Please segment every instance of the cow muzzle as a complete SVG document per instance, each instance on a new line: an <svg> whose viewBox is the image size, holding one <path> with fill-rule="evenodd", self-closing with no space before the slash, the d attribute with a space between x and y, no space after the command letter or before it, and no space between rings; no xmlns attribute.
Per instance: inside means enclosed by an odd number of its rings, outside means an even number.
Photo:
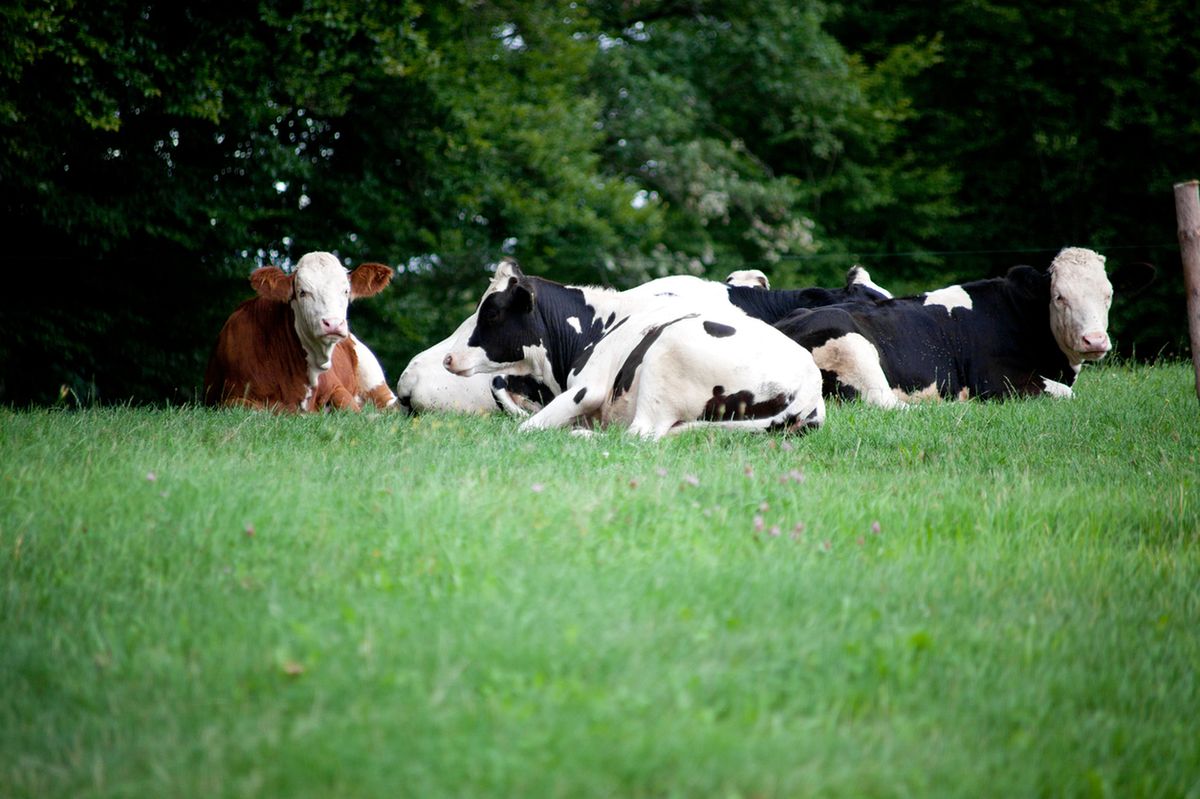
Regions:
<svg viewBox="0 0 1200 799"><path fill-rule="evenodd" d="M451 352L444 357L443 366L450 372L456 375L464 377L474 374L474 370L473 365L468 362L470 358L464 353L457 353Z"/></svg>
<svg viewBox="0 0 1200 799"><path fill-rule="evenodd" d="M1081 341L1081 354L1090 359L1098 359L1108 353L1111 349L1111 343L1106 333L1102 331L1083 334Z"/></svg>
<svg viewBox="0 0 1200 799"><path fill-rule="evenodd" d="M322 317L320 321L320 329L322 337L342 339L347 337L349 333L347 321L344 317L340 319Z"/></svg>

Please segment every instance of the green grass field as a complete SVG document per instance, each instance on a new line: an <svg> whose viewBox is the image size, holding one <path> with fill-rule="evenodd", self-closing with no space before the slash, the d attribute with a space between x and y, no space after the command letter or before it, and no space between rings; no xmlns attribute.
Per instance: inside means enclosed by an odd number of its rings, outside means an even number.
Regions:
<svg viewBox="0 0 1200 799"><path fill-rule="evenodd" d="M1073 400L928 405L893 414L855 404L831 405L826 428L800 439L699 432L651 444L609 430L587 441L559 431L520 436L512 419L378 414L288 417L186 408L0 412L0 797L597 797L1200 796L1200 413L1188 364L1087 368Z"/></svg>

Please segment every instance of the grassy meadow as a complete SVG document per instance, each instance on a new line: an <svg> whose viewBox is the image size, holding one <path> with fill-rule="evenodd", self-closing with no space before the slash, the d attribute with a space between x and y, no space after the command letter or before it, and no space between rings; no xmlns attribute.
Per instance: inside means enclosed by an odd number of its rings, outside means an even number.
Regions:
<svg viewBox="0 0 1200 799"><path fill-rule="evenodd" d="M826 428L796 439L700 431L649 444L610 430L586 440L558 431L520 436L512 419L370 413L295 417L193 408L0 411L0 797L609 797L1200 796L1200 415L1189 364L1085 368L1073 401L931 404L897 414L855 404L831 405Z"/></svg>

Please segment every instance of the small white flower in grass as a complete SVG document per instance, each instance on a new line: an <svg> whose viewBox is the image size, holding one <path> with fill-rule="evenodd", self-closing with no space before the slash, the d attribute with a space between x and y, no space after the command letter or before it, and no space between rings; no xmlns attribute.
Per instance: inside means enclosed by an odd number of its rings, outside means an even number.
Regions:
<svg viewBox="0 0 1200 799"><path fill-rule="evenodd" d="M781 533L781 529L779 525L772 525L767 532L769 536L774 538L779 537Z"/></svg>
<svg viewBox="0 0 1200 799"><path fill-rule="evenodd" d="M544 491L545 486L541 483L534 483L530 486L530 490L534 493L540 493Z"/></svg>
<svg viewBox="0 0 1200 799"><path fill-rule="evenodd" d="M764 528L764 518L760 515L755 515L753 518L753 526L754 532L761 532Z"/></svg>
<svg viewBox="0 0 1200 799"><path fill-rule="evenodd" d="M799 484L805 482L805 475L799 469L791 469L787 476L791 481Z"/></svg>
<svg viewBox="0 0 1200 799"><path fill-rule="evenodd" d="M800 540L803 536L805 532L805 524L802 522L797 522L794 526L791 533L791 538L794 540Z"/></svg>
<svg viewBox="0 0 1200 799"><path fill-rule="evenodd" d="M149 482L154 482L157 480L157 476L155 472L151 471L146 474L145 479Z"/></svg>
<svg viewBox="0 0 1200 799"><path fill-rule="evenodd" d="M698 487L700 483L699 479L696 475L684 475L683 481L685 484L694 487Z"/></svg>
<svg viewBox="0 0 1200 799"><path fill-rule="evenodd" d="M871 523L870 529L873 535L881 535L881 526L879 521L877 519Z"/></svg>
<svg viewBox="0 0 1200 799"><path fill-rule="evenodd" d="M790 442L785 440L781 443L780 447L782 451L787 452L791 452L794 450L794 446Z"/></svg>
<svg viewBox="0 0 1200 799"><path fill-rule="evenodd" d="M255 526L251 523L247 523L244 528L244 532L247 537L253 537L255 534Z"/></svg>
<svg viewBox="0 0 1200 799"><path fill-rule="evenodd" d="M759 506L758 510L762 513L768 512L770 508L769 503L764 500Z"/></svg>
<svg viewBox="0 0 1200 799"><path fill-rule="evenodd" d="M662 467L656 468L656 473L661 477L666 477L668 474L668 470Z"/></svg>
<svg viewBox="0 0 1200 799"><path fill-rule="evenodd" d="M744 467L744 475L748 478L752 478L754 475L754 471L752 466L748 465Z"/></svg>

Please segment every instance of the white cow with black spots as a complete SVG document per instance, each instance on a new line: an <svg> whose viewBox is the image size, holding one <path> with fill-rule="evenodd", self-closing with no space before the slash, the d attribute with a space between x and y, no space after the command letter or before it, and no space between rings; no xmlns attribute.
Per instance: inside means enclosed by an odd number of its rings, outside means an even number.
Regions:
<svg viewBox="0 0 1200 799"><path fill-rule="evenodd" d="M521 430L556 428L573 424L626 424L632 433L652 439L691 428L716 426L747 430L804 430L822 425L825 414L820 375L810 354L771 326L722 306L706 305L665 295L652 303L634 301L613 290L571 287L524 275L513 260L502 262L478 308L476 324L461 332L444 362L446 369L463 377L485 372L530 376L548 386L557 396L522 424Z"/></svg>
<svg viewBox="0 0 1200 799"><path fill-rule="evenodd" d="M845 288L835 289L815 288L771 291L765 274L759 270L732 271L723 283L685 275L658 278L620 293L630 310L638 304L658 303L666 295L683 302L723 307L737 315L743 314L772 323L797 309L847 301L872 302L892 296L887 291L874 284L865 269L857 265L848 271ZM442 411L489 413L499 409L518 413L535 409L554 395L547 386L532 378L483 374L464 377L447 372L442 365L454 342L462 332L475 326L478 317L473 313L453 334L414 357L405 368L395 387L400 405L411 412ZM583 333L580 320L564 322L578 333ZM582 287L585 292L600 292L602 296L612 295L612 291Z"/></svg>

